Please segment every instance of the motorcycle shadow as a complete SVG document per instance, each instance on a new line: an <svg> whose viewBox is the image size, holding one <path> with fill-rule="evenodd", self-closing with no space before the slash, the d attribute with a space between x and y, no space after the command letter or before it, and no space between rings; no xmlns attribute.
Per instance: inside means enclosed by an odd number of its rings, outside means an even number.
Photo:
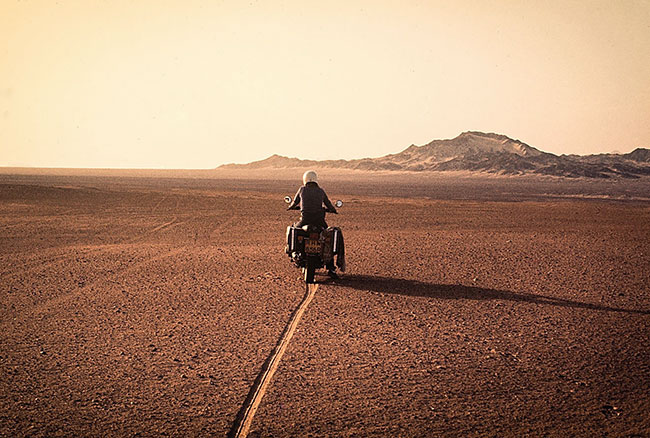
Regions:
<svg viewBox="0 0 650 438"><path fill-rule="evenodd" d="M650 310L627 309L607 306L530 293L517 293L509 291L454 284L436 284L413 280L370 275L346 275L339 280L323 282L329 285L344 287L362 291L368 291L380 293L443 299L497 300L538 304L611 312L621 312L635 314L650 315Z"/></svg>

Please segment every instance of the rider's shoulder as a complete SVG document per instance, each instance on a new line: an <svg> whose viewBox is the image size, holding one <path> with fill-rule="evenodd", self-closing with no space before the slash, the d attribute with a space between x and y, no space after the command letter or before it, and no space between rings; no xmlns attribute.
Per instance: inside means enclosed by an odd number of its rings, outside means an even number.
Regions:
<svg viewBox="0 0 650 438"><path fill-rule="evenodd" d="M320 186L317 183L313 182L308 182L308 183L302 186L301 189L308 189L312 191L317 190L322 190Z"/></svg>

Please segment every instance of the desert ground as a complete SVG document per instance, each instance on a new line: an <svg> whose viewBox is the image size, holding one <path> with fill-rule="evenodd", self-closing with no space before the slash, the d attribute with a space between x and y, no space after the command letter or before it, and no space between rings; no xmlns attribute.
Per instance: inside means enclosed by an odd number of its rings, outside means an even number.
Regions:
<svg viewBox="0 0 650 438"><path fill-rule="evenodd" d="M254 418L250 437L608 436L650 437L650 182L646 180L604 181L492 176L340 173L324 173L320 179L331 198L345 201L339 215L327 217L345 233L348 269L337 282L320 275L318 291L305 313ZM306 291L299 272L284 255L284 229L297 215L286 211L282 198L298 189L300 170L248 174L221 172L132 172L1 169L0 184L0 436L226 436L262 366Z"/></svg>

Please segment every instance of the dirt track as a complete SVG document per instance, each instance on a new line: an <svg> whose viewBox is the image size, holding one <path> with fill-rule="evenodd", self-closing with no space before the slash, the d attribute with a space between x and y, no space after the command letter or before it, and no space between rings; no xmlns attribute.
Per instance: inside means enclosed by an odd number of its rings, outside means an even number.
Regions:
<svg viewBox="0 0 650 438"><path fill-rule="evenodd" d="M250 436L559 436L650 436L650 204L627 203L506 199L489 201L391 198L387 187L375 198L364 185L358 196L346 185L342 214L329 218L346 232L349 271L340 282L322 284L298 328L253 421ZM231 185L176 184L167 180L107 179L21 178L0 177L0 436L115 435L225 436L263 364L302 297L305 288L283 254L283 232L293 213L284 212L282 198L294 185L265 182L263 190L233 190ZM408 193L408 187L395 186L396 194Z"/></svg>

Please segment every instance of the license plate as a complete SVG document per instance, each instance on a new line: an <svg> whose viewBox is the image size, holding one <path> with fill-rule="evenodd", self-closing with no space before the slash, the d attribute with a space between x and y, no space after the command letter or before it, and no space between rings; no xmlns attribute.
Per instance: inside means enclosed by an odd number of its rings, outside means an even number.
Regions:
<svg viewBox="0 0 650 438"><path fill-rule="evenodd" d="M320 253L320 242L317 240L310 239L306 239L305 242L305 252L311 254L316 254Z"/></svg>

